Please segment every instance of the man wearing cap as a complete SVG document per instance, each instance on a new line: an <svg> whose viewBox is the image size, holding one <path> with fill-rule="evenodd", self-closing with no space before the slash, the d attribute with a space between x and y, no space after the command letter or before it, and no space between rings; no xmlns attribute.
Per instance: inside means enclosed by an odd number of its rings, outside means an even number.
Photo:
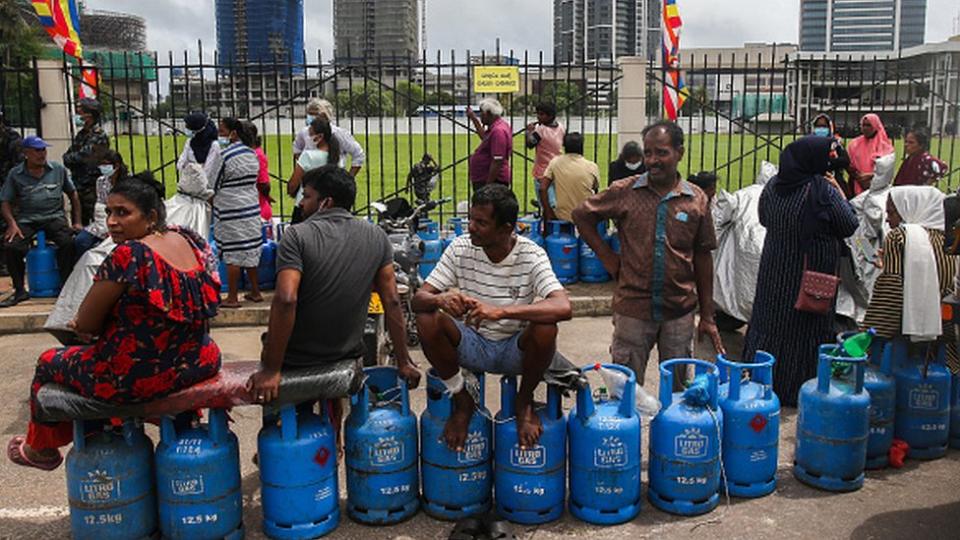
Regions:
<svg viewBox="0 0 960 540"><path fill-rule="evenodd" d="M80 203L77 192L65 167L59 163L47 161L47 143L39 137L29 136L24 139L21 146L25 160L10 171L0 191L0 212L8 225L4 237L5 258L14 288L14 294L0 302L0 307L12 306L29 298L24 286L25 270L24 259L38 231L44 230L48 240L57 245L57 262L62 281L66 280L73 268L73 232L82 229L80 217ZM67 223L64 212L63 199L64 192L69 196L72 208L72 229ZM18 207L16 218L13 210L14 206Z"/></svg>
<svg viewBox="0 0 960 540"><path fill-rule="evenodd" d="M83 225L89 224L93 218L96 196L96 181L100 175L99 166L103 156L109 148L109 140L100 123L102 109L100 103L93 99L85 98L78 101L74 122L79 129L68 151L63 156L63 163L69 170L78 192L81 209L81 217Z"/></svg>

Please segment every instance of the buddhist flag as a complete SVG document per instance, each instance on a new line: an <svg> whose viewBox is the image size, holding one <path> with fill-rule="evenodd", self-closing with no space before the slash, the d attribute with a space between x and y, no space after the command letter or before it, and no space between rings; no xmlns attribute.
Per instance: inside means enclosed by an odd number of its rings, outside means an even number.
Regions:
<svg viewBox="0 0 960 540"><path fill-rule="evenodd" d="M78 59L82 58L82 45L80 39L80 18L76 0L32 0L32 4L42 26L64 53Z"/></svg>
<svg viewBox="0 0 960 540"><path fill-rule="evenodd" d="M679 47L682 22L676 0L663 0L661 33L662 37L662 65L665 77L663 92L663 103L665 116L674 122L688 94L679 65Z"/></svg>

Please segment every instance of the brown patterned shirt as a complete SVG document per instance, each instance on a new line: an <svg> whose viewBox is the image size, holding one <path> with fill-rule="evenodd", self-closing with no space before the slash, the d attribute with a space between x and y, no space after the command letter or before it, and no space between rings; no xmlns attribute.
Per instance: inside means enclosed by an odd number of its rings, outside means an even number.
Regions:
<svg viewBox="0 0 960 540"><path fill-rule="evenodd" d="M672 320L686 315L698 305L693 259L696 252L708 252L716 248L717 244L707 196L696 186L682 179L673 191L662 197L648 185L647 173L613 182L608 189L587 199L581 206L601 219L613 219L616 224L621 244L621 260L619 278L613 302L613 312L630 317L647 320Z"/></svg>

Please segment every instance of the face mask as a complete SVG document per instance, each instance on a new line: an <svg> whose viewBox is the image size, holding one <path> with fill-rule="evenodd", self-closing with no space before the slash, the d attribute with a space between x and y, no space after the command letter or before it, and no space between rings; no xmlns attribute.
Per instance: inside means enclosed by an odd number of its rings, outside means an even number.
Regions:
<svg viewBox="0 0 960 540"><path fill-rule="evenodd" d="M313 115L309 115L309 113L306 117L306 125L309 126L314 121L316 117Z"/></svg>
<svg viewBox="0 0 960 540"><path fill-rule="evenodd" d="M115 173L115 168L113 164L103 164L99 166L99 170L103 176L111 176Z"/></svg>
<svg viewBox="0 0 960 540"><path fill-rule="evenodd" d="M326 165L328 160L328 152L323 150L305 150L300 156L298 163L304 171L307 171Z"/></svg>
<svg viewBox="0 0 960 540"><path fill-rule="evenodd" d="M230 139L227 137L219 137L218 140L218 144L222 147L226 147L230 145L231 143Z"/></svg>
<svg viewBox="0 0 960 540"><path fill-rule="evenodd" d="M185 133L188 138L192 138L193 137L196 135L197 131L189 129L185 129Z"/></svg>
<svg viewBox="0 0 960 540"><path fill-rule="evenodd" d="M85 125L85 123L84 119L82 115L74 115L74 122L77 127L81 127Z"/></svg>
<svg viewBox="0 0 960 540"><path fill-rule="evenodd" d="M819 126L814 128L812 133L816 136L825 137L830 137L830 128L826 127Z"/></svg>
<svg viewBox="0 0 960 540"><path fill-rule="evenodd" d="M642 161L639 161L634 163L626 162L625 161L625 165L628 170L634 171L639 169L642 164Z"/></svg>

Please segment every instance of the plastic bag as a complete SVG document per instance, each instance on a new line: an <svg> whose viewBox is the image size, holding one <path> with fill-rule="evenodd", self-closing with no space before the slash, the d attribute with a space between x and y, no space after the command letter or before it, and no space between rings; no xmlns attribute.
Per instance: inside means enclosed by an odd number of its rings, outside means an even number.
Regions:
<svg viewBox="0 0 960 540"><path fill-rule="evenodd" d="M623 390L627 380L627 376L618 371L605 368L601 364L596 364L595 368L599 373L609 396L613 399L620 399L623 394ZM635 395L636 407L640 414L647 417L653 417L658 413L661 407L659 400L647 392L641 385L636 384Z"/></svg>

